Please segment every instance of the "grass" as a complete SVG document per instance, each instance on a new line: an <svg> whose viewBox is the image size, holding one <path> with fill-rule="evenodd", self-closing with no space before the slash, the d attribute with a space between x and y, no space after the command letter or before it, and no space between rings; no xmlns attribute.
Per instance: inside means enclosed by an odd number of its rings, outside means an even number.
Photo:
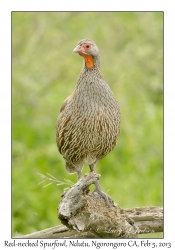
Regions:
<svg viewBox="0 0 175 250"><path fill-rule="evenodd" d="M56 210L61 194L66 186L58 186L53 184L43 188L45 184L37 185L43 180L37 173L45 175L48 173L61 181L68 179L73 182L77 181L77 175L69 175L66 171L63 158L58 152L55 141L55 124L61 105L67 96L71 94L74 89L78 75L82 67L82 58L72 53L78 41L86 37L93 39L97 44L100 50L101 60L101 69L106 81L110 86L120 104L122 120L121 125L121 133L118 143L114 150L97 164L96 171L101 174L100 185L105 192L110 189L108 193L122 208L141 206L162 206L163 200L163 12L12 12L12 19L12 235L14 236L26 234L60 224L57 218ZM162 237L162 233L157 234L143 235L140 237ZM84 166L83 174L89 171L88 167Z"/></svg>

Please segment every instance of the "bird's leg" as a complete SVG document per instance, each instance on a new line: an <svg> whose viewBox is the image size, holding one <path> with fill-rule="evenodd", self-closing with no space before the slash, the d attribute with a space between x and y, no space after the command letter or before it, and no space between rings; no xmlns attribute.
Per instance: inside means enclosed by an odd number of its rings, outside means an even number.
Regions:
<svg viewBox="0 0 175 250"><path fill-rule="evenodd" d="M77 171L78 180L80 180L81 176L81 172L82 171L78 170Z"/></svg>
<svg viewBox="0 0 175 250"><path fill-rule="evenodd" d="M102 191L98 181L96 181L94 182L95 188L96 189L92 192L96 192L99 193L102 197L103 198L104 198L109 208L110 206L109 200L107 195L108 194L106 194ZM90 170L91 172L95 172L94 168L95 166L95 164L91 164L90 166L89 164Z"/></svg>
<svg viewBox="0 0 175 250"><path fill-rule="evenodd" d="M90 172L95 172L94 168L95 166L95 164L93 164L89 165L90 168Z"/></svg>

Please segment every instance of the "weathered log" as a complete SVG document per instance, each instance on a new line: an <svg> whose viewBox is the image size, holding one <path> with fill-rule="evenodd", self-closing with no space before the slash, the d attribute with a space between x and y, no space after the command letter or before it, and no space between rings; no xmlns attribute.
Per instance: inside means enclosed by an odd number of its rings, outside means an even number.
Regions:
<svg viewBox="0 0 175 250"><path fill-rule="evenodd" d="M89 186L96 183L101 175L91 172L81 178L76 184L72 186L70 190L62 195L62 199L59 205L58 210L58 216L62 223L68 227L74 229L78 231L86 232L90 232L94 234L100 238L133 238L137 237L136 230L133 225L133 222L123 211L110 197L108 197L110 205L109 208L104 198L102 198L100 194L96 192L90 193Z"/></svg>
<svg viewBox="0 0 175 250"><path fill-rule="evenodd" d="M97 182L100 176L97 174L92 172L84 176L66 192L62 193L62 199L57 210L59 219L60 219L63 225L51 228L20 237L21 238L137 238L138 234L146 233L161 232L163 231L163 207L146 207L126 209L120 208L109 196L108 198L110 206L108 206L104 198L97 192L90 192L89 187Z"/></svg>

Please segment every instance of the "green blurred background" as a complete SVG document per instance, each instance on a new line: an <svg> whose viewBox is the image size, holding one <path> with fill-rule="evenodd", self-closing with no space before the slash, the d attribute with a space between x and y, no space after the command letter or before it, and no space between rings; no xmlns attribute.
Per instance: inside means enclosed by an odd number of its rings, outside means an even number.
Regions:
<svg viewBox="0 0 175 250"><path fill-rule="evenodd" d="M104 192L107 192L120 207L127 208L142 206L162 206L163 202L163 12L12 12L12 19L12 235L16 236L30 233L60 224L56 210L62 192L66 185L60 186L53 184L43 188L48 182L38 185L42 180L38 173L45 174L49 173L60 180L68 179L74 182L78 181L76 175L69 175L66 171L63 158L58 152L55 140L55 124L61 105L67 96L71 94L74 89L78 75L82 67L82 57L72 53L78 41L84 38L91 38L96 42L99 48L101 57L101 69L106 81L110 86L120 104L121 112L121 134L117 145L113 151L97 164L96 171L101 175L100 184ZM141 237L162 237L162 233L141 235ZM89 167L85 166L82 174L89 172Z"/></svg>

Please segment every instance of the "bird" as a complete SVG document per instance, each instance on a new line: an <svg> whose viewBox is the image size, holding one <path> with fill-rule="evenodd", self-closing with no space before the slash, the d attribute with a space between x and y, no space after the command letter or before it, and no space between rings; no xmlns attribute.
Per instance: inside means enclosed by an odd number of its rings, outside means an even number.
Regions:
<svg viewBox="0 0 175 250"><path fill-rule="evenodd" d="M95 172L95 167L96 163L107 155L116 145L120 132L120 109L119 104L109 86L106 82L100 70L100 59L99 50L95 42L88 38L86 38L79 41L73 52L78 54L83 57L83 67L78 77L74 91L62 104L56 125L56 141L58 149L65 161L66 170L71 174L76 172L78 176L78 181L81 177L81 173L84 165L88 164L91 172ZM95 191L99 192L108 203L107 199L100 187L99 183L96 183L96 187Z"/></svg>

